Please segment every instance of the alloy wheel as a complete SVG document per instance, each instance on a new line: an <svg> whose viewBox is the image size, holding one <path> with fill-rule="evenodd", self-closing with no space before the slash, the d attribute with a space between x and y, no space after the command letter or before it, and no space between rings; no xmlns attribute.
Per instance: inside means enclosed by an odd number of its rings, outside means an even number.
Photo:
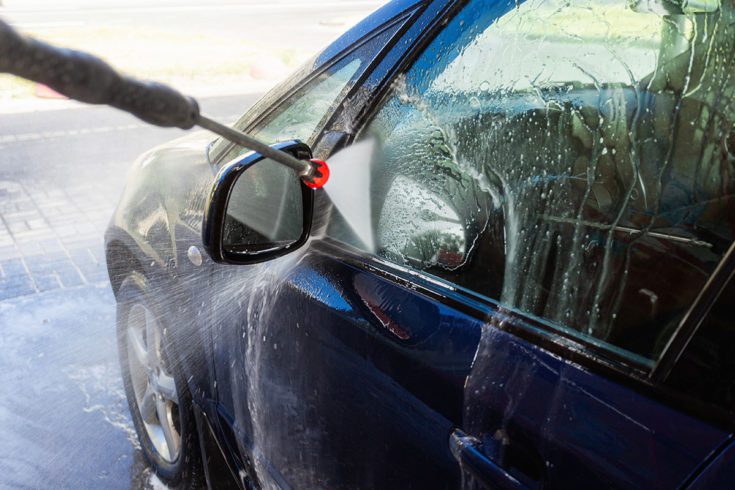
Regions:
<svg viewBox="0 0 735 490"><path fill-rule="evenodd" d="M137 303L132 306L128 315L127 336L128 365L135 394L137 408L149 438L156 451L166 461L173 464L178 458L181 451L181 432L178 408L179 400L174 378L162 350L162 334L160 326L155 317L144 305Z"/></svg>

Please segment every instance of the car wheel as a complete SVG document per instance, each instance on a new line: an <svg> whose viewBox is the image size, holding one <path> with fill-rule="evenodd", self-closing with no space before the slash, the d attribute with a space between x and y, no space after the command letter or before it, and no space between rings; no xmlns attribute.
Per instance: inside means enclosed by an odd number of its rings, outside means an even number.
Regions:
<svg viewBox="0 0 735 490"><path fill-rule="evenodd" d="M199 444L192 410L191 397L185 381L165 339L166 331L166 320L150 291L143 275L133 272L122 282L117 297L117 325L118 347L124 386L132 418L144 456L158 476L167 484L179 488L197 488L201 486Z"/></svg>

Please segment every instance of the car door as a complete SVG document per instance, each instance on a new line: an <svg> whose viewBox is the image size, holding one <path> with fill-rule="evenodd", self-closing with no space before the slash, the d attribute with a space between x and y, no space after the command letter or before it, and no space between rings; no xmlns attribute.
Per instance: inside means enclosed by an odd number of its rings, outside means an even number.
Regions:
<svg viewBox="0 0 735 490"><path fill-rule="evenodd" d="M265 373L276 373L296 362L288 357L291 332L279 331L278 327L285 326L291 331L299 328L298 318L282 310L277 317L284 324L271 328L267 325L272 319L263 315L281 309L269 298L279 296L273 291L282 289L284 271L294 263L287 258L262 265L237 267L208 263L214 317L213 345L217 398L214 410L225 454L234 457L229 462L233 473L243 486L256 485L301 486L308 472L316 472L319 468L310 466L316 450L310 457L302 452L309 439L302 427L283 437L291 416L300 416L303 411L297 407L290 407L282 397L288 385L276 389ZM368 84L363 80L369 75L378 81L385 75L372 75L375 64L393 65L384 54L421 12L421 4L409 1L387 6L345 35L340 48L330 47L324 52L334 56L304 82L295 80L296 89L275 107L255 107L256 115L246 115L240 125L248 126L248 133L270 142L288 139L300 139L313 145L339 104L348 94L361 100ZM241 156L243 149L216 142L212 152L221 163ZM276 359L272 361L268 350L262 350L256 338L273 349ZM295 457L291 448L301 452ZM319 151L319 143L313 147Z"/></svg>
<svg viewBox="0 0 735 490"><path fill-rule="evenodd" d="M487 278L473 273L472 260L454 280L491 299L477 355L466 385L462 426L452 437L453 450L463 466L467 485L498 487L673 487L686 484L702 463L727 440L731 424L711 408L659 376L660 367L672 354L679 330L698 312L699 295L719 268L733 240L732 165L727 144L735 115L729 105L734 83L729 71L733 57L732 11L730 5L695 14L629 7L622 3L590 1L566 2L526 2L484 26L467 27L473 40L454 60L434 65L436 71L408 90L394 108L413 138L423 127L428 140L436 134L448 156L430 152L434 172L474 197L482 226L492 233L494 222L503 221L501 234L479 234L474 261L490 251L484 263L500 267L501 275L485 267ZM471 2L453 21L458 28L484 16L479 2ZM394 236L395 256L426 266L427 260ZM384 122L375 133L378 140L390 139L397 130ZM415 174L402 155L393 165L399 175ZM413 97L424 104L420 111L403 107ZM488 212L479 212L486 204L474 195L492 197ZM412 124L405 113L420 112ZM450 170L469 181L468 185L450 174ZM502 243L502 250L492 250L492 243Z"/></svg>
<svg viewBox="0 0 735 490"><path fill-rule="evenodd" d="M728 488L735 477L733 470L735 467L735 444L731 443L722 451L717 453L717 455L705 469L701 475L697 475L687 488L696 489Z"/></svg>
<svg viewBox="0 0 735 490"><path fill-rule="evenodd" d="M703 87L726 95L727 76L707 77L707 61L681 66L697 36L679 39L677 33L698 32L687 21L593 2L578 5L485 3L476 1L448 12L446 22L434 11L438 35L397 78L370 114L357 114L358 138L375 146L366 179L368 222L356 222L350 207L332 208L322 239L312 241L308 249L249 272L228 272L222 279L229 303L240 301L237 317L227 308L217 337L219 364L233 396L230 416L244 453L253 456L256 475L283 486L339 488L372 487L442 488L459 485L461 474L449 451L451 443L464 469L489 486L680 485L726 438L728 431L681 400L680 393L649 377L687 309L733 239L716 225L727 217L728 180L714 184L702 178L727 169L726 147L714 152L703 145L726 133L730 119L724 110L693 130L693 116L710 102L681 89L694 79L717 82ZM620 21L616 30L595 29L610 19ZM700 131L698 145L671 144L694 139L689 131ZM720 45L706 52L726 52Z"/></svg>
<svg viewBox="0 0 735 490"><path fill-rule="evenodd" d="M359 264L382 280L413 283L416 301L431 297L456 316L451 325L462 329L467 340L482 335L465 387L463 416L450 440L468 486L502 487L670 487L684 485L729 438L731 420L660 376L662 363L677 353L675 340L685 323L698 313L699 293L711 283L733 241L732 164L727 142L733 132L732 13L728 5L695 14L615 2L527 2L519 5L475 1L467 3L401 77L367 122L358 139L375 145L370 174L369 225L353 221L349 209L335 210L328 234L376 258ZM400 332L429 331L443 342L432 358L456 359L445 319L411 315L416 321L395 322L395 314L413 303L380 282L360 299L386 329ZM397 364L373 363L377 370L398 379L426 379ZM387 272L390 262L417 273L409 280L402 268ZM370 301L370 294L384 289L391 292ZM333 291L353 292L343 283Z"/></svg>

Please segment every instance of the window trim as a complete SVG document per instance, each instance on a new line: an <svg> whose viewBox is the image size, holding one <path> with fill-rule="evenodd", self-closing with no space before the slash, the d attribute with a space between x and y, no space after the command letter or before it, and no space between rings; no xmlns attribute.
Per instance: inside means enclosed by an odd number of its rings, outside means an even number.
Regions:
<svg viewBox="0 0 735 490"><path fill-rule="evenodd" d="M650 378L656 382L665 383L692 339L706 319L710 311L724 290L735 275L735 240L730 246L682 319L674 333L667 343L662 353L650 374Z"/></svg>
<svg viewBox="0 0 735 490"><path fill-rule="evenodd" d="M355 130L345 136L343 147L353 143L357 134L372 120L385 100L390 94L392 85L398 76L410 68L431 42L435 39L450 20L461 11L470 0L448 0L440 7L425 26L421 28L419 36L408 46L406 50L400 53L397 59L376 85L375 89L371 95L371 103L363 106L350 121L352 126ZM381 60L375 59L375 66L393 52L392 47L401 36L396 36L390 46L391 49L385 51ZM331 127L336 120L338 120L344 108L340 105L326 127ZM420 20L421 15L425 13L425 5L415 10L416 18L411 21ZM342 101L347 100L352 96L355 87Z"/></svg>

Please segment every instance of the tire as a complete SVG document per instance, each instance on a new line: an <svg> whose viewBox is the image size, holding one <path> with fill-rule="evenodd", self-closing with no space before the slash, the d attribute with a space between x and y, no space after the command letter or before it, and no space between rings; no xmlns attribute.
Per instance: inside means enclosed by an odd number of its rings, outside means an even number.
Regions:
<svg viewBox="0 0 735 490"><path fill-rule="evenodd" d="M200 450L190 394L186 381L166 339L166 316L152 294L144 276L134 271L123 280L117 296L117 329L118 349L123 381L131 415L144 457L161 480L171 487L183 489L202 488Z"/></svg>

